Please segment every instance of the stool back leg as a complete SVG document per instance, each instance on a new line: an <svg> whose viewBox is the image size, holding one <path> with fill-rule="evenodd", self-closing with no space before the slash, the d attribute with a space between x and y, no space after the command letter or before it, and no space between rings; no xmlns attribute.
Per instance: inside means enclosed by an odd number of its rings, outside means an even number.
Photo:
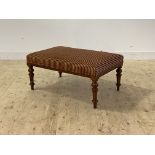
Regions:
<svg viewBox="0 0 155 155"><path fill-rule="evenodd" d="M61 71L57 71L59 72L59 77L62 77L62 72Z"/></svg>

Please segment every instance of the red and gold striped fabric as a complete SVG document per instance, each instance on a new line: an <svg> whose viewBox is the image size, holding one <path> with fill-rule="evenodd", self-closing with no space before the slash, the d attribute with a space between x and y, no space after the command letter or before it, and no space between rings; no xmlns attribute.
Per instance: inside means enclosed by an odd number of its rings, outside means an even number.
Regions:
<svg viewBox="0 0 155 155"><path fill-rule="evenodd" d="M72 48L68 47L58 46L59 47L55 47L48 49L28 54L27 57L27 64L43 68L51 69L60 71L73 74L89 77L99 77L115 69L115 68L122 67L123 63L123 56L119 54L110 53L106 52L98 51L83 49Z"/></svg>

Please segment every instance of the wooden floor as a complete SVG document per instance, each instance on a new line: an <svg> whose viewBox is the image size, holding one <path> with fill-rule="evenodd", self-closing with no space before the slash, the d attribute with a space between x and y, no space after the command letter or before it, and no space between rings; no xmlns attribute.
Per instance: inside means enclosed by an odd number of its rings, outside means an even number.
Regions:
<svg viewBox="0 0 155 155"><path fill-rule="evenodd" d="M93 109L92 101L91 80L87 78L66 74L62 74L62 78L59 78L57 72L39 68L35 68L35 91L30 90L27 68L25 61L0 61L0 134L155 134L155 61L126 61L123 68L122 84L120 92L116 92L115 80L115 70L99 79L98 104L98 109Z"/></svg>

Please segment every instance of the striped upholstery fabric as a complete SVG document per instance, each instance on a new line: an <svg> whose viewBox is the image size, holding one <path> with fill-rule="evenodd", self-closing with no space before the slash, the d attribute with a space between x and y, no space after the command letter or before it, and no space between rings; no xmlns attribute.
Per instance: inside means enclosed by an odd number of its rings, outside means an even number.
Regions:
<svg viewBox="0 0 155 155"><path fill-rule="evenodd" d="M27 64L39 67L44 68L52 69L68 73L75 74L83 76L92 77L98 77L103 75L123 65L123 56L118 54L111 53L98 51L82 49L72 48L68 47L58 46L59 47L55 47L48 49L32 53L27 55Z"/></svg>

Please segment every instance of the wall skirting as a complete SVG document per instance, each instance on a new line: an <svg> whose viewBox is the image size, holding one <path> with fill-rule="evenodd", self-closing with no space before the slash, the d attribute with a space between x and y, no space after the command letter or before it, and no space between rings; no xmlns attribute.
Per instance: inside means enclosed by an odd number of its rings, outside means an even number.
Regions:
<svg viewBox="0 0 155 155"><path fill-rule="evenodd" d="M150 60L155 60L155 52L125 52L123 53L119 53L123 55L124 55L125 59L141 60L148 60L152 59ZM12 52L0 52L0 60L22 60L26 59L26 55L29 53Z"/></svg>
<svg viewBox="0 0 155 155"><path fill-rule="evenodd" d="M138 60L155 60L155 52L123 52L125 53L120 53L124 55L125 59Z"/></svg>
<svg viewBox="0 0 155 155"><path fill-rule="evenodd" d="M0 52L0 60L22 60L26 59L26 55L29 53L14 52Z"/></svg>

